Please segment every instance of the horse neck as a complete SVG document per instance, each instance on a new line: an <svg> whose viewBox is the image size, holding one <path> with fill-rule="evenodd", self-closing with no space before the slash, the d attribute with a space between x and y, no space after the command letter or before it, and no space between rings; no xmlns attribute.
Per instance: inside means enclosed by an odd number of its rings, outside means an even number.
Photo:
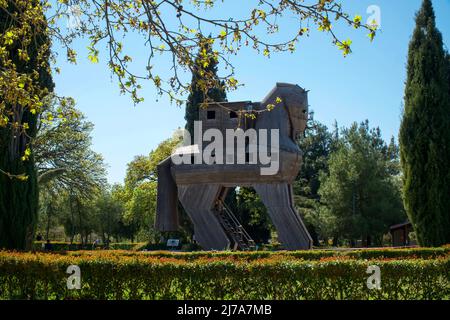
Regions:
<svg viewBox="0 0 450 320"><path fill-rule="evenodd" d="M283 103L279 103L272 111L266 111L259 114L256 121L256 126L255 126L257 130L266 129L269 136L272 134L271 130L278 129L280 146L285 146L289 145L292 149L293 146L291 146L290 129L289 117L287 113ZM262 132L259 133L262 134Z"/></svg>
<svg viewBox="0 0 450 320"><path fill-rule="evenodd" d="M284 98L283 90L280 88L277 90L273 90L261 103L261 109L264 110L268 104L274 104L275 106L274 110L260 113L256 121L256 129L268 129L269 131L272 129L279 129L279 139L280 147L286 150L290 150L292 152L300 152L296 142L292 139L292 120L287 107L283 98ZM281 97L282 102L276 105L276 102L277 97Z"/></svg>

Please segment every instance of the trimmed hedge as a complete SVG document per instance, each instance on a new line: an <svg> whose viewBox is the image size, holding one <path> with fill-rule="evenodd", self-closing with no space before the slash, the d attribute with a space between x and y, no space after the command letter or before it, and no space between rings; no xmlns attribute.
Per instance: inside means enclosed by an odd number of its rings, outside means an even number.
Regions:
<svg viewBox="0 0 450 320"><path fill-rule="evenodd" d="M378 260L356 260L350 257L337 257L324 258L320 261L291 260L281 256L275 256L248 261L214 257L210 258L203 257L194 261L172 258L165 258L142 254L121 255L113 251L96 254L44 254L0 252L0 299L450 299L450 258L395 260L390 259ZM81 270L82 290L67 290L66 285L67 277L66 270L69 265L78 265ZM378 265L381 270L381 290L368 290L366 284L368 275L366 271L369 265Z"/></svg>
<svg viewBox="0 0 450 320"><path fill-rule="evenodd" d="M72 243L68 242L51 242L54 251L68 251L87 250L91 250L93 246L92 244L88 244L84 245L80 243L76 242ZM110 250L141 250L141 248L145 247L146 243L112 243L108 246ZM33 250L42 251L46 241L35 241L33 244ZM104 245L100 244L95 246L98 249L103 249Z"/></svg>
<svg viewBox="0 0 450 320"><path fill-rule="evenodd" d="M122 256L127 256L143 255L148 257L163 258L170 258L189 261L194 261L198 259L221 258L251 261L265 258L280 257L288 259L318 260L335 257L359 259L409 259L413 258L426 259L433 259L441 257L448 257L450 254L450 248L409 248L407 249L372 249L350 250L317 250L295 251L278 251L274 252L266 251L241 252L221 251L176 252L170 251L160 251L132 252L126 251L108 252L107 255L114 254ZM67 254L76 256L93 255L103 254L99 252L83 251L77 251L75 252L68 252Z"/></svg>

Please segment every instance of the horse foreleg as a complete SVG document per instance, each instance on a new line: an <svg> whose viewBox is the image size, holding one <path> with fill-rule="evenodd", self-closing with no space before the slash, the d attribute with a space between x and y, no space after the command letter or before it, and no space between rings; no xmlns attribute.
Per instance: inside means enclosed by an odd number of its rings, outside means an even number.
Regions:
<svg viewBox="0 0 450 320"><path fill-rule="evenodd" d="M291 186L285 182L280 184L260 184L254 185L254 189L260 196L262 201L268 210L269 215L277 230L278 236L285 248L289 250L299 250L310 249L312 246L312 240L300 217L293 206L293 196Z"/></svg>
<svg viewBox="0 0 450 320"><path fill-rule="evenodd" d="M184 208L192 221L194 225L195 239L205 250L223 250L229 248L230 242L214 213L213 209L219 193L221 186L217 185L210 185L202 184L200 185L178 185L178 197Z"/></svg>

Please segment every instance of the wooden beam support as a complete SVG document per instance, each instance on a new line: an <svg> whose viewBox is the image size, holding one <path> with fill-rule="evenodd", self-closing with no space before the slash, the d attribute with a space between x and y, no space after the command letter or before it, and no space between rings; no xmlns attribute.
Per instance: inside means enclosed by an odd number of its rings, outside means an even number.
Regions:
<svg viewBox="0 0 450 320"><path fill-rule="evenodd" d="M268 210L269 215L277 230L279 239L286 249L291 250L306 250L312 248L312 240L307 230L293 205L293 198L292 189L290 185L286 183L281 183L279 184L255 184L254 187L255 191L260 195L261 199Z"/></svg>
<svg viewBox="0 0 450 320"><path fill-rule="evenodd" d="M225 250L229 248L230 242L214 213L213 208L222 188L222 185L212 184L207 185L178 185L178 197L187 213L191 219L194 225L195 239L201 245L204 250Z"/></svg>

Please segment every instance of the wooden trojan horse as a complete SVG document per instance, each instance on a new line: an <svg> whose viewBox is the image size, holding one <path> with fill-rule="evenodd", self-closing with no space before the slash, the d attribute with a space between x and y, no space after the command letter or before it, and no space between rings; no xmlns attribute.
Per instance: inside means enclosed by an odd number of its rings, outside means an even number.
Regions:
<svg viewBox="0 0 450 320"><path fill-rule="evenodd" d="M195 240L206 250L224 250L232 247L247 251L254 246L252 239L224 203L228 190L238 187L253 187L263 202L277 231L280 242L287 250L310 249L312 245L311 237L294 207L292 183L301 168L302 154L295 140L303 133L306 126L308 106L307 92L297 85L278 83L262 102L254 103L248 101L240 102L213 103L198 113L204 133L209 129L215 129L227 137L227 132L239 128L247 132L252 130L256 135L247 135L244 143L236 143L235 149L225 148L226 141L222 142L223 149L212 151L198 138L195 145L179 148L172 156L158 164L158 189L156 226L159 231L177 231L179 226L178 208L178 199L194 224ZM255 149L263 145L272 162L277 162L277 166L259 161ZM181 164L175 160L174 156L192 160ZM269 133L279 131L277 140ZM207 138L205 133L204 140L213 141L211 137ZM278 170L269 170L270 166ZM274 108L270 112L265 110Z"/></svg>

